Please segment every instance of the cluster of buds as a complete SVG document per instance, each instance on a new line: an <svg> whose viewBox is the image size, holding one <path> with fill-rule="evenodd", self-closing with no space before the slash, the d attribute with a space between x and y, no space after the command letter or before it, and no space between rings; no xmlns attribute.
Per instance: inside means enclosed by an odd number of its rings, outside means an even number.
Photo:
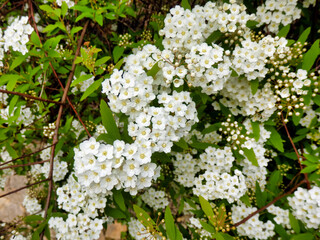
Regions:
<svg viewBox="0 0 320 240"><path fill-rule="evenodd" d="M52 138L54 134L55 128L55 122L51 123L50 122L48 126L44 126L43 129L43 135L49 138L49 139L53 139Z"/></svg>

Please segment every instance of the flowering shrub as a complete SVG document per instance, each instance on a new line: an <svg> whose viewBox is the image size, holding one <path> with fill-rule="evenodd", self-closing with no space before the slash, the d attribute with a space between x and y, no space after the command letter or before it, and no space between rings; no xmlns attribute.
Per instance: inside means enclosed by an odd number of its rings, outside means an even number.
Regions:
<svg viewBox="0 0 320 240"><path fill-rule="evenodd" d="M128 226L128 231L121 234L124 239L168 239L172 240L193 239L320 239L320 219L320 126L319 121L320 101L319 90L320 72L319 57L320 53L319 18L319 2L290 0L254 2L246 1L163 1L166 5L141 1L86 1L27 0L19 2L5 1L0 7L1 22L0 35L0 188L4 187L6 178L13 174L25 175L28 182L25 187L0 195L0 197L28 188L23 204L29 215L11 223L2 224L0 228L1 239L49 239L53 230L57 239L98 239L101 231L116 221Z"/></svg>

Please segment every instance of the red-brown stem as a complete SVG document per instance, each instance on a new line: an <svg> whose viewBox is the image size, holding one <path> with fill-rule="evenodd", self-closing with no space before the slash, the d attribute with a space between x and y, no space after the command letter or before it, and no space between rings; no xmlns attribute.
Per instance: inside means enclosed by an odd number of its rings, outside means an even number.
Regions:
<svg viewBox="0 0 320 240"><path fill-rule="evenodd" d="M283 114L281 112L281 117L283 125L286 131L288 137L293 148L298 159L299 165L300 165L300 169L303 170L303 167L300 160L302 158L298 152L296 147L295 146L288 129L284 120ZM311 189L310 183L308 177L307 173L304 173L304 175L307 185L307 189Z"/></svg>
<svg viewBox="0 0 320 240"><path fill-rule="evenodd" d="M306 179L303 179L302 181L295 186L289 191L275 198L270 202L266 205L261 208L250 214L246 217L240 221L234 224L233 226L236 227L244 223L250 219L252 217L266 209L273 204L282 198L286 196L291 194L292 193L302 184L307 182Z"/></svg>
<svg viewBox="0 0 320 240"><path fill-rule="evenodd" d="M51 144L53 145L50 145L41 149L28 154L22 156L6 162L0 164L0 166L2 166L8 164L17 160L22 159L24 158L32 155L42 151L53 146L54 145L56 144Z"/></svg>
<svg viewBox="0 0 320 240"><path fill-rule="evenodd" d="M49 180L48 178L31 184L25 186L14 190L4 194L0 195L0 198L4 197L17 192L30 187L47 181Z"/></svg>
<svg viewBox="0 0 320 240"><path fill-rule="evenodd" d="M79 54L83 39L89 23L89 21L87 21L84 26L80 37L75 55L72 66L72 68L67 81L62 98L61 103L65 104L67 97L68 91L73 77L76 65L76 59ZM51 195L53 187L53 176L54 162L55 144L51 149L50 165L49 176L48 175L49 181L49 185L48 194L44 211L44 220L47 216L47 212L50 204ZM56 122L56 126L53 138L53 143L57 143L58 141L58 135L60 122L62 115L64 105L60 105L60 106ZM44 235L43 231L40 236L40 239L42 240Z"/></svg>
<svg viewBox="0 0 320 240"><path fill-rule="evenodd" d="M14 168L28 166L33 165L40 164L50 161L48 160L50 159L46 160L35 162L23 164L17 165L13 165L0 168L0 170L2 170L10 168Z"/></svg>
<svg viewBox="0 0 320 240"><path fill-rule="evenodd" d="M42 43L37 26L35 20L33 10L32 1L30 0L28 0L28 4L30 9L30 14L32 18L34 24L34 28L36 32L40 42L42 45ZM83 126L88 136L91 137L91 135L85 125L80 116L74 107L68 96L67 97L68 104L69 104L76 115L78 119ZM53 72L55 77L57 80L63 91L65 90L63 85L58 76L51 62L49 60L49 64ZM45 55L47 56L47 54L45 51Z"/></svg>
<svg viewBox="0 0 320 240"><path fill-rule="evenodd" d="M49 100L38 97L35 97L30 95L17 92L4 90L0 89L0 93L1 92L9 94L21 96L27 98L41 101L46 102L58 104L60 105L62 103L57 101L51 100Z"/></svg>
<svg viewBox="0 0 320 240"><path fill-rule="evenodd" d="M8 0L2 4L0 8L0 10L10 1Z"/></svg>

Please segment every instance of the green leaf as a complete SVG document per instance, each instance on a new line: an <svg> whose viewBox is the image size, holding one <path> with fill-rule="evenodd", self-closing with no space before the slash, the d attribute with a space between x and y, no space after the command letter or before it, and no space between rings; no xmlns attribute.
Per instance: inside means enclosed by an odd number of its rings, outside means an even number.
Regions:
<svg viewBox="0 0 320 240"><path fill-rule="evenodd" d="M303 155L307 160L311 162L318 163L320 159L319 158L319 157L309 154L305 154L307 153L303 154Z"/></svg>
<svg viewBox="0 0 320 240"><path fill-rule="evenodd" d="M224 240L233 240L236 239L228 234L219 232L219 234L223 236Z"/></svg>
<svg viewBox="0 0 320 240"><path fill-rule="evenodd" d="M151 217L150 219L150 217L143 209L136 205L133 205L134 212L135 212L138 219L143 225L150 228L150 230L154 229L155 223Z"/></svg>
<svg viewBox="0 0 320 240"><path fill-rule="evenodd" d="M33 31L30 37L31 42L36 46L39 47L41 47L41 45L39 37L35 31ZM25 54L24 56L26 56Z"/></svg>
<svg viewBox="0 0 320 240"><path fill-rule="evenodd" d="M208 133L210 133L214 131L218 130L221 125L220 123L216 123L212 125L211 125L203 130L202 133L204 135Z"/></svg>
<svg viewBox="0 0 320 240"><path fill-rule="evenodd" d="M195 148L199 150L204 150L208 147L213 145L209 143L197 142L199 141L194 141L190 144L189 145L193 148Z"/></svg>
<svg viewBox="0 0 320 240"><path fill-rule="evenodd" d="M170 206L167 206L165 212L165 223L167 235L170 240L174 240L176 239L175 226L173 217L171 213L171 211L169 207Z"/></svg>
<svg viewBox="0 0 320 240"><path fill-rule="evenodd" d="M115 63L119 60L122 55L124 51L124 47L122 47L116 46L113 50L113 59Z"/></svg>
<svg viewBox="0 0 320 240"><path fill-rule="evenodd" d="M281 179L281 172L278 170L272 172L268 182L268 189L272 192L274 193L278 187L278 185L282 182Z"/></svg>
<svg viewBox="0 0 320 240"><path fill-rule="evenodd" d="M61 9L57 8L53 10L53 12L59 19L61 15Z"/></svg>
<svg viewBox="0 0 320 240"><path fill-rule="evenodd" d="M280 37L286 37L289 32L290 28L290 24L289 24L285 26L278 32L277 36Z"/></svg>
<svg viewBox="0 0 320 240"><path fill-rule="evenodd" d="M111 57L109 56L105 56L107 57L104 57L100 59L96 60L95 65L95 66L99 66L103 64L108 61Z"/></svg>
<svg viewBox="0 0 320 240"><path fill-rule="evenodd" d="M102 14L95 14L95 19L97 23L101 26L103 26L103 18Z"/></svg>
<svg viewBox="0 0 320 240"><path fill-rule="evenodd" d="M211 225L201 220L199 220L200 223L205 230L211 233L215 233L216 232L215 228Z"/></svg>
<svg viewBox="0 0 320 240"><path fill-rule="evenodd" d="M15 107L17 102L19 98L18 94L17 96L16 94L11 100L9 106L9 115L11 115L12 111L13 113L14 107Z"/></svg>
<svg viewBox="0 0 320 240"><path fill-rule="evenodd" d="M257 142L259 141L260 135L260 127L258 122L255 122L251 121L252 128L253 132L254 138L256 141Z"/></svg>
<svg viewBox="0 0 320 240"><path fill-rule="evenodd" d="M241 197L240 200L244 203L245 203L246 206L251 206L250 199L247 193Z"/></svg>
<svg viewBox="0 0 320 240"><path fill-rule="evenodd" d="M224 237L218 232L214 234L213 237L214 239L219 240L224 240Z"/></svg>
<svg viewBox="0 0 320 240"><path fill-rule="evenodd" d="M291 212L289 212L289 218L290 224L292 228L296 233L300 233L300 228L298 220L293 216Z"/></svg>
<svg viewBox="0 0 320 240"><path fill-rule="evenodd" d="M255 28L257 24L258 26L259 22L252 20L248 20L246 24L247 27L253 29L251 28Z"/></svg>
<svg viewBox="0 0 320 240"><path fill-rule="evenodd" d="M306 135L299 135L301 136L294 137L292 140L294 143L298 142L306 138Z"/></svg>
<svg viewBox="0 0 320 240"><path fill-rule="evenodd" d="M310 33L311 29L311 27L308 27L308 28L304 30L304 31L300 36L297 41L298 42L302 42L300 43L304 44L308 37Z"/></svg>
<svg viewBox="0 0 320 240"><path fill-rule="evenodd" d="M270 126L265 126L266 130L270 131L271 132L270 139L268 140L275 148L281 152L284 152L283 143L284 142L281 137L281 135L277 132L275 128Z"/></svg>
<svg viewBox="0 0 320 240"><path fill-rule="evenodd" d="M10 70L12 70L24 62L28 56L27 53L26 55L22 55L15 58L10 67Z"/></svg>
<svg viewBox="0 0 320 240"><path fill-rule="evenodd" d="M242 149L244 153L244 154L251 163L255 166L259 167L259 165L255 154L253 149L244 148Z"/></svg>
<svg viewBox="0 0 320 240"><path fill-rule="evenodd" d="M320 106L320 95L316 95L312 100L319 106Z"/></svg>
<svg viewBox="0 0 320 240"><path fill-rule="evenodd" d="M210 222L214 225L213 218L214 213L213 212L212 208L210 204L206 199L201 196L199 196L199 200L200 202L201 208L206 215Z"/></svg>
<svg viewBox="0 0 320 240"><path fill-rule="evenodd" d="M122 65L124 61L124 58L123 58L119 61L118 61L114 68L116 69L120 69L120 68Z"/></svg>
<svg viewBox="0 0 320 240"><path fill-rule="evenodd" d="M301 172L302 173L310 173L316 170L318 170L318 165L310 165L312 166L308 166L302 169Z"/></svg>
<svg viewBox="0 0 320 240"><path fill-rule="evenodd" d="M100 79L96 81L89 86L83 94L80 100L81 101L82 101L92 94L95 91L100 87L103 80L104 79Z"/></svg>
<svg viewBox="0 0 320 240"><path fill-rule="evenodd" d="M87 75L82 75L78 78L72 81L71 85L70 86L72 87L82 82L87 80L92 77L94 76L90 74L85 74Z"/></svg>
<svg viewBox="0 0 320 240"><path fill-rule="evenodd" d="M72 8L72 9L77 10L81 12L88 12L93 13L94 11L93 9L86 6L78 5L80 4L75 4Z"/></svg>
<svg viewBox="0 0 320 240"><path fill-rule="evenodd" d="M256 95L254 94L257 92L259 85L259 80L257 79L253 80L252 81L251 79L250 84L252 95Z"/></svg>
<svg viewBox="0 0 320 240"><path fill-rule="evenodd" d="M66 2L64 1L62 1L61 10L61 15L64 16L65 16L68 10L68 6Z"/></svg>
<svg viewBox="0 0 320 240"><path fill-rule="evenodd" d="M219 30L215 31L204 41L208 44L210 44L216 41L222 36L224 35L219 31L217 31Z"/></svg>
<svg viewBox="0 0 320 240"><path fill-rule="evenodd" d="M42 217L38 215L28 215L30 216L26 216L24 219L24 222L28 224L34 222L43 221L43 217Z"/></svg>
<svg viewBox="0 0 320 240"><path fill-rule="evenodd" d="M7 83L6 87L8 91L13 91L14 87L15 88L17 81L19 78L14 78L10 79L11 80Z"/></svg>
<svg viewBox="0 0 320 240"><path fill-rule="evenodd" d="M188 0L182 0L181 2L181 6L185 9L187 9L191 10L191 7Z"/></svg>
<svg viewBox="0 0 320 240"><path fill-rule="evenodd" d="M311 240L315 239L314 235L311 233L305 233L301 234L294 235L289 239L292 240Z"/></svg>
<svg viewBox="0 0 320 240"><path fill-rule="evenodd" d="M267 199L265 194L263 194L263 192L261 190L260 186L258 182L256 182L256 189L255 193L257 206L260 208L264 206L266 203L266 199Z"/></svg>
<svg viewBox="0 0 320 240"><path fill-rule="evenodd" d="M49 25L43 29L43 32L51 32L57 28L58 28L58 25L54 24L51 24Z"/></svg>
<svg viewBox="0 0 320 240"><path fill-rule="evenodd" d="M83 29L83 27L79 26L72 28L70 32L70 33L73 38L73 35Z"/></svg>
<svg viewBox="0 0 320 240"><path fill-rule="evenodd" d="M109 216L113 217L115 219L124 219L128 217L120 210L116 208L106 208L105 211L106 215Z"/></svg>
<svg viewBox="0 0 320 240"><path fill-rule="evenodd" d="M188 149L188 145L186 141L182 138L177 142L174 142L174 144L181 148L185 150Z"/></svg>
<svg viewBox="0 0 320 240"><path fill-rule="evenodd" d="M6 75L2 75L0 78L0 86L4 85L5 84L10 81L15 81L15 83L18 79L23 78L19 75L15 74L4 74Z"/></svg>
<svg viewBox="0 0 320 240"><path fill-rule="evenodd" d="M113 193L114 200L117 205L118 205L121 210L125 212L127 210L123 196L121 192L122 191L117 190L116 189Z"/></svg>
<svg viewBox="0 0 320 240"><path fill-rule="evenodd" d="M88 18L93 19L93 14L89 12L84 12L78 16L75 21L76 22L77 22L84 18Z"/></svg>
<svg viewBox="0 0 320 240"><path fill-rule="evenodd" d="M107 104L106 104L104 100L101 100L100 107L100 111L102 119L102 122L108 133L113 139L121 139L121 134L120 136L119 130L117 126L113 117L113 115Z"/></svg>
<svg viewBox="0 0 320 240"><path fill-rule="evenodd" d="M295 126L298 126L301 118L303 115L303 110L301 109L296 109L295 111L300 113L300 115L298 116L294 114L293 113L292 119Z"/></svg>
<svg viewBox="0 0 320 240"><path fill-rule="evenodd" d="M275 227L275 232L279 234L281 237L281 239L285 240L289 240L290 238L285 229L280 225L276 224Z"/></svg>
<svg viewBox="0 0 320 240"><path fill-rule="evenodd" d="M147 73L148 76L152 76L154 78L160 69L158 65L158 62L153 65L153 66Z"/></svg>
<svg viewBox="0 0 320 240"><path fill-rule="evenodd" d="M113 144L114 140L114 138L110 136L108 135L110 134L107 134L103 133L105 134L101 134L97 137L97 141L100 141L101 140L108 144Z"/></svg>
<svg viewBox="0 0 320 240"><path fill-rule="evenodd" d="M309 51L306 52L303 58L302 67L302 69L309 71L312 67L315 61L320 53L319 42L320 44L320 39L319 39L315 41L309 50Z"/></svg>
<svg viewBox="0 0 320 240"><path fill-rule="evenodd" d="M53 13L54 10L48 5L43 5L39 6L40 9L47 12L48 13Z"/></svg>

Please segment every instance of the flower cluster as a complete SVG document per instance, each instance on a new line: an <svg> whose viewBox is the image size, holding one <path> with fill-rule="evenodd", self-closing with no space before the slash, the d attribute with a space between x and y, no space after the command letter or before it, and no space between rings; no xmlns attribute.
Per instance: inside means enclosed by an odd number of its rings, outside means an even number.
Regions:
<svg viewBox="0 0 320 240"><path fill-rule="evenodd" d="M90 75L83 76L86 74L83 72L81 72L79 78L81 77L85 77L83 81L80 82L71 88L71 92L74 93L79 92L77 91L84 92L85 92L90 85L94 82L94 76ZM74 76L74 81L77 80L76 76L75 78Z"/></svg>
<svg viewBox="0 0 320 240"><path fill-rule="evenodd" d="M12 169L8 168L9 169L0 170L1 172L0 185L0 189L2 189L4 188L8 177L14 173L14 171ZM0 163L5 162L12 160L12 158L9 153L4 146L0 151L0 159L1 159Z"/></svg>
<svg viewBox="0 0 320 240"><path fill-rule="evenodd" d="M254 216L244 223L238 226L237 228L237 232L242 236L246 236L250 238L257 239L267 239L275 235L274 228L274 224L269 220L265 223L259 220L259 215L254 215ZM238 222L249 215L251 213L257 210L257 208L253 207L247 207L243 204L239 205L233 205L231 209L232 211L232 219L234 223Z"/></svg>
<svg viewBox="0 0 320 240"><path fill-rule="evenodd" d="M30 214L34 214L40 212L42 210L42 206L41 206L36 198L33 198L27 195L26 196L23 201L23 205L28 213Z"/></svg>
<svg viewBox="0 0 320 240"><path fill-rule="evenodd" d="M26 43L29 42L29 36L33 31L33 29L29 23L28 25L28 17L26 16L22 16L24 17L19 17L15 18L13 22L7 28L4 32L3 37L1 37L1 31L0 34L0 47L2 47L3 45L4 51L8 51L11 46L13 51L18 51L25 55L28 51L27 46L26 48ZM2 59L1 56L4 53L0 51L0 60Z"/></svg>
<svg viewBox="0 0 320 240"><path fill-rule="evenodd" d="M278 224L281 224L284 228L291 229L291 227L289 219L289 211L287 208L286 210L281 208L277 206L272 205L266 209L270 213L275 215L274 221Z"/></svg>
<svg viewBox="0 0 320 240"><path fill-rule="evenodd" d="M245 183L245 178L241 172L237 168L234 172L234 175L229 174L218 168L219 169L215 168L208 170L195 179L195 188L193 188L193 193L198 196L200 195L206 199L214 200L215 199L226 199L230 203L234 202L243 196L247 190L246 181Z"/></svg>
<svg viewBox="0 0 320 240"><path fill-rule="evenodd" d="M34 121L35 117L35 116L30 108L25 106L26 105L22 105L22 106L18 108L16 106L10 113L10 107L8 106L5 108L1 108L0 111L0 118L4 119L2 120L7 120L17 115L18 115L17 119L16 120L16 124L20 124L29 125ZM16 114L16 113L18 110L20 114Z"/></svg>
<svg viewBox="0 0 320 240"><path fill-rule="evenodd" d="M204 6L196 6L191 10L185 10L181 7L177 6L171 9L165 20L165 27L159 33L165 37L163 44L166 49L173 49L175 48L182 52L186 49L190 49L205 41L214 31L218 30L223 33L231 32L232 33L239 29L246 29L246 22L249 20L254 20L254 15L249 15L245 12L246 8L245 6L236 4L235 1L230 1L232 4L226 3L218 7L215 3L209 2Z"/></svg>
<svg viewBox="0 0 320 240"><path fill-rule="evenodd" d="M163 191L157 191L153 188L149 188L146 192L141 195L142 200L154 209L156 210L160 209L159 210L165 209L165 208L169 203L167 196L166 198L166 193Z"/></svg>
<svg viewBox="0 0 320 240"><path fill-rule="evenodd" d="M151 150L147 145L138 147L138 143L127 144L123 141L119 140L114 141L113 145L100 143L95 140L95 138L90 138L89 140L85 141L80 144L80 150L76 148L75 151L75 161L74 166L76 175L80 184L87 188L87 190L96 193L101 193L108 194L113 188L120 189L122 188L134 195L136 194L138 190L151 186L151 182L159 176L159 170L154 163L151 163Z"/></svg>
<svg viewBox="0 0 320 240"><path fill-rule="evenodd" d="M77 214L81 211L88 217L94 218L98 216L98 212L104 208L106 204L106 198L104 194L96 194L88 193L85 188L81 187L81 186L74 178L71 173L68 179L67 183L61 187L57 189L57 193L58 197L57 202L60 208L72 214Z"/></svg>
<svg viewBox="0 0 320 240"><path fill-rule="evenodd" d="M268 30L274 33L278 33L280 24L284 25L284 26L289 24L295 20L300 18L301 13L301 9L297 8L297 0L287 0L283 1L267 0L265 3L257 8L257 20L260 24L258 25L268 24Z"/></svg>
<svg viewBox="0 0 320 240"><path fill-rule="evenodd" d="M102 223L105 222L101 219L95 219L93 220L84 214L72 215L74 214L68 214L68 218L64 221L62 217L51 217L49 221L49 226L55 231L57 239L66 240L81 239L79 240L92 239L98 239L100 235L101 230L103 229Z"/></svg>
<svg viewBox="0 0 320 240"><path fill-rule="evenodd" d="M292 212L295 217L305 223L308 228L313 228L317 229L320 225L320 218L319 220L320 212L320 189L318 186L314 186L309 190L307 190L299 187L294 193L294 197L289 197L288 200L289 204L293 211Z"/></svg>
<svg viewBox="0 0 320 240"><path fill-rule="evenodd" d="M65 161L60 161L61 156L62 158L63 153L64 152L60 151L55 155L54 162L53 179L55 182L60 181L64 179L68 171L67 164ZM31 169L31 172L33 176L42 175L47 178L49 176L50 164L49 162L46 162L42 165L33 165ZM51 148L47 148L41 152L40 157L43 160L49 160L51 156Z"/></svg>

